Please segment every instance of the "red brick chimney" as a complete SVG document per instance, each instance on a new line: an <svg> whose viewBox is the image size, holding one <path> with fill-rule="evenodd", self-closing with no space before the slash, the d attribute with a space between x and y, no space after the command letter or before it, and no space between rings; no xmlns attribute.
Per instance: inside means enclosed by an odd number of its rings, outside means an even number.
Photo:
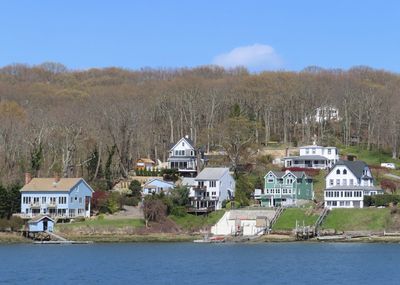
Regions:
<svg viewBox="0 0 400 285"><path fill-rule="evenodd" d="M31 173L27 172L26 174L25 172L25 185L29 183L32 179Z"/></svg>

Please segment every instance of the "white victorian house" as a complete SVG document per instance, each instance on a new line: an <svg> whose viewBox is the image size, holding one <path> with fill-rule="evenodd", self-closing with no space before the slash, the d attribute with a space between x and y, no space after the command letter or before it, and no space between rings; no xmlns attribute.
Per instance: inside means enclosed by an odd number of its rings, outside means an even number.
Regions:
<svg viewBox="0 0 400 285"><path fill-rule="evenodd" d="M365 196L370 195L383 194L383 190L374 186L374 181L370 169L364 161L347 161L341 160L335 164L326 177L326 188L324 191L324 206L330 208L363 208L364 204L363 201Z"/></svg>
<svg viewBox="0 0 400 285"><path fill-rule="evenodd" d="M197 152L195 148L192 139L191 141L187 135L186 137L182 138L175 144L170 148L168 160L168 169L176 169L180 175L185 176L195 176L197 173Z"/></svg>
<svg viewBox="0 0 400 285"><path fill-rule="evenodd" d="M218 168L206 167L198 175L191 184L195 186L190 187L189 197L190 201L190 205L189 212L200 213L206 213L212 211L222 209L222 202L225 200L229 200L233 199L235 190L235 181L228 168Z"/></svg>
<svg viewBox="0 0 400 285"><path fill-rule="evenodd" d="M289 156L283 158L284 162L284 166L287 168L295 167L302 168L327 169L332 167L339 159L339 153L337 148L328 146L326 147L315 145L308 146L303 146L299 148L300 152L300 156Z"/></svg>

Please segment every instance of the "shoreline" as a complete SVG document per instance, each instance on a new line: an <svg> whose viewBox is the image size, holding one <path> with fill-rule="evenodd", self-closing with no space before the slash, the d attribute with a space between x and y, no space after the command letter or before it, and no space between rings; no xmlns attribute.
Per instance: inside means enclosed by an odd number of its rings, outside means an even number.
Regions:
<svg viewBox="0 0 400 285"><path fill-rule="evenodd" d="M81 235L65 235L63 236L69 240L78 241L87 241L95 243L151 243L192 242L203 237L199 235L181 234L174 234L156 233L158 234L136 235L117 235L113 234ZM393 243L400 243L400 236L375 236L353 237L333 236L328 239L321 240L317 238L313 238L308 240L296 240L295 236L287 235L271 235L262 236L253 240L249 240L235 241L234 238L227 238L226 242L231 244L236 243L286 243L290 242L311 243ZM0 233L0 244L28 244L33 243L33 241L24 237L17 233Z"/></svg>

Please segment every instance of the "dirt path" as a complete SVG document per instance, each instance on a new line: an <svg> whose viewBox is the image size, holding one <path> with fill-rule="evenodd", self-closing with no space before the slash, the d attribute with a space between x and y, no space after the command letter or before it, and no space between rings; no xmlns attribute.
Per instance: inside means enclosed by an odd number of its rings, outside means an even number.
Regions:
<svg viewBox="0 0 400 285"><path fill-rule="evenodd" d="M142 208L139 206L133 207L135 206L129 206L125 205L124 208L124 210L118 212L112 215L106 215L105 218L110 220L115 219L131 218L134 219L142 219L144 218Z"/></svg>

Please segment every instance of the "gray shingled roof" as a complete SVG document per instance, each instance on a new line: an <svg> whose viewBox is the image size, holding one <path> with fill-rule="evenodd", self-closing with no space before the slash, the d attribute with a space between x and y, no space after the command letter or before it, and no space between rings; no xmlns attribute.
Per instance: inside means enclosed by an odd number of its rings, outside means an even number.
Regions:
<svg viewBox="0 0 400 285"><path fill-rule="evenodd" d="M175 143L171 143L170 146L170 150L175 146L183 139L189 144L191 145L194 150L195 146L194 148L194 142L189 138L184 137L180 139Z"/></svg>
<svg viewBox="0 0 400 285"><path fill-rule="evenodd" d="M347 167L358 179L361 179L363 176L363 171L365 167L368 167L366 163L362 161L356 160L358 161L350 161L344 160L340 160L334 165L343 165Z"/></svg>
<svg viewBox="0 0 400 285"><path fill-rule="evenodd" d="M227 172L229 172L229 168L215 168L207 167L202 170L195 179L196 181L201 180L218 180Z"/></svg>

